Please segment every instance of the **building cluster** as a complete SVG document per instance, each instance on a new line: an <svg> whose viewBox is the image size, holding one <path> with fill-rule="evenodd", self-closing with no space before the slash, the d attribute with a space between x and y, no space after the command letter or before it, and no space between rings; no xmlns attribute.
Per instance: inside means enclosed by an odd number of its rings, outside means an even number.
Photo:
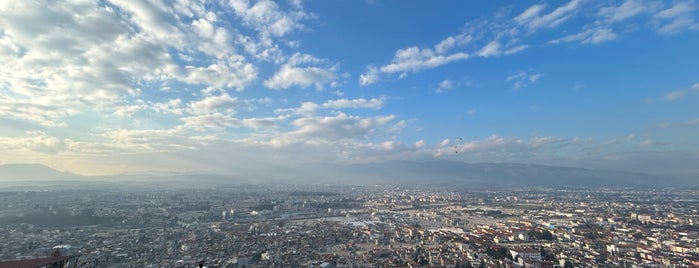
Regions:
<svg viewBox="0 0 699 268"><path fill-rule="evenodd" d="M244 187L192 190L124 191L71 191L7 192L0 195L0 261L45 257L58 247L66 254L79 254L83 259L95 259L101 267L221 267L699 267L699 191L669 191L620 189L493 189L464 190L387 186L353 186L283 187Z"/></svg>

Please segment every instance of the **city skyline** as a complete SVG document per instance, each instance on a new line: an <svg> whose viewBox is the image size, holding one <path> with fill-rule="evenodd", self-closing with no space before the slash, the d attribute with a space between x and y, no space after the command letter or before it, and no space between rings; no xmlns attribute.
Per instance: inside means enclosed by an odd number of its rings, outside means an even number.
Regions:
<svg viewBox="0 0 699 268"><path fill-rule="evenodd" d="M0 164L37 163L86 176L146 172L198 172L235 173L237 167L258 167L263 174L270 162L291 165L307 163L366 163L399 160L450 160L468 162L512 162L657 173L699 173L699 109L695 108L699 97L699 22L697 1L561 1L501 3L439 2L339 1L214 1L135 2L111 1L9 2L0 4L0 115Z"/></svg>

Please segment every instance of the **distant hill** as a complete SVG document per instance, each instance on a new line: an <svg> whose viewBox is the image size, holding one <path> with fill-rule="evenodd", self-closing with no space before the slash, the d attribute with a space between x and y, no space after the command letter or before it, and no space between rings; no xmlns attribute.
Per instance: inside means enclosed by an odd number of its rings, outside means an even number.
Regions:
<svg viewBox="0 0 699 268"><path fill-rule="evenodd" d="M40 164L8 164L4 165L0 165L0 181L41 181L64 180L77 180L84 179L84 177L76 174L66 172L62 172Z"/></svg>
<svg viewBox="0 0 699 268"><path fill-rule="evenodd" d="M699 188L699 176L690 174L676 175L662 175L628 172L539 165L511 163L467 163L451 161L389 161L378 163L350 164L348 165L311 163L300 165L286 165L282 163L270 163L263 169L246 166L232 167L235 174L208 174L204 173L190 174L135 174L93 177L87 177L55 170L39 164L0 165L0 181L32 181L44 183L50 181L90 181L107 183L112 187L120 184L154 188L181 187L208 187L220 185L279 183L328 184L387 184L410 185L430 185L452 187L487 187L491 186L534 187L686 187Z"/></svg>
<svg viewBox="0 0 699 268"><path fill-rule="evenodd" d="M699 176L690 177L686 176L659 175L640 173L540 165L509 163L467 163L451 161L427 161L423 162L407 161L391 161L381 163L342 165L320 165L315 168L309 166L308 179L313 182L336 181L347 183L409 184L422 185L461 186L477 185L482 186L540 186L561 187L565 186L580 187L699 187ZM324 173L325 179L317 176Z"/></svg>

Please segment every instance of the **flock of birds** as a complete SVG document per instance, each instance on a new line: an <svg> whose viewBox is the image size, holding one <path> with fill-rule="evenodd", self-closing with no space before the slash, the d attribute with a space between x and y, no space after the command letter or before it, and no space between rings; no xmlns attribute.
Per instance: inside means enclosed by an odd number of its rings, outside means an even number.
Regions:
<svg viewBox="0 0 699 268"><path fill-rule="evenodd" d="M462 147L463 143L463 139L460 137L456 143L455 142L454 148L455 154L458 154L459 152L460 147ZM474 136L474 142L477 141L478 141L478 136ZM456 138L455 140L457 140Z"/></svg>

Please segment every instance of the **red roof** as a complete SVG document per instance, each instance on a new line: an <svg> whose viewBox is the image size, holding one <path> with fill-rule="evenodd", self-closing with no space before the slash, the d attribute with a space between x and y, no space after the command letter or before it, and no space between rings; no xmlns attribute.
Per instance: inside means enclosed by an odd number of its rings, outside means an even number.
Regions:
<svg viewBox="0 0 699 268"><path fill-rule="evenodd" d="M59 256L55 257L50 257L34 259L24 260L0 261L0 268L33 268L40 267L53 264L59 262L72 258L77 256Z"/></svg>

